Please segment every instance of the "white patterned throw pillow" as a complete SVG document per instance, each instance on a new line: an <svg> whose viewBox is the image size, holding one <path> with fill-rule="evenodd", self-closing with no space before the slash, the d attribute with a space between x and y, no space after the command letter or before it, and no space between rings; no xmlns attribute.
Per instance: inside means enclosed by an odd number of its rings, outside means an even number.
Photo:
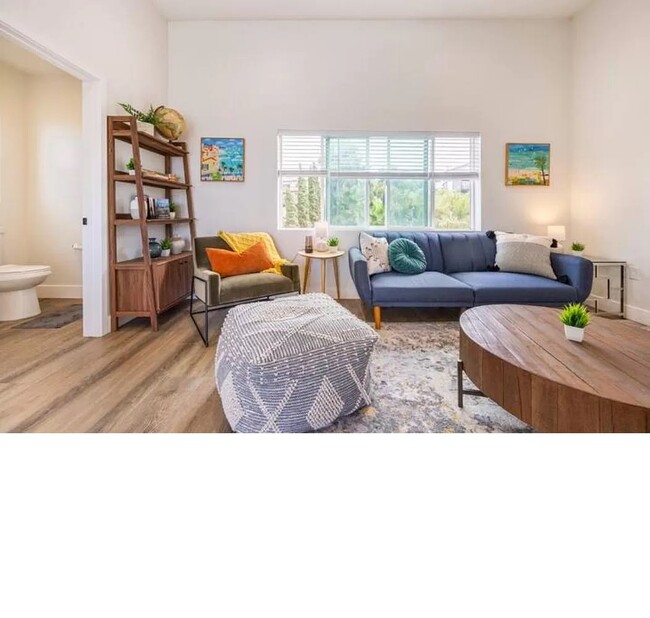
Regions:
<svg viewBox="0 0 650 618"><path fill-rule="evenodd" d="M388 241L384 238L377 238L362 232L360 235L360 248L363 255L366 259L368 263L368 274L371 275L390 271L391 267L389 263L388 252Z"/></svg>
<svg viewBox="0 0 650 618"><path fill-rule="evenodd" d="M530 274L552 279L557 279L552 267L550 257L552 240L546 237L523 234L514 234L502 232L496 232L496 265L500 271Z"/></svg>

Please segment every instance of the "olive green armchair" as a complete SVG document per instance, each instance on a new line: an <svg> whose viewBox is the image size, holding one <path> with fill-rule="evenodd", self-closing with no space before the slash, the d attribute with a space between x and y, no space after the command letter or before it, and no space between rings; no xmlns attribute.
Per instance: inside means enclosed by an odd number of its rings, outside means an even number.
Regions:
<svg viewBox="0 0 650 618"><path fill-rule="evenodd" d="M193 250L194 272L192 282L192 291L190 299L190 316L205 345L208 346L209 334L209 312L229 308L238 304L260 300L267 300L280 295L300 293L300 285L299 268L297 264L286 264L281 266L282 274L268 273L258 273L239 275L223 278L211 269L206 250L208 248L231 249L224 240L217 236L195 237ZM203 308L198 310L194 309L195 300L201 301ZM196 320L200 314L203 318L203 328Z"/></svg>

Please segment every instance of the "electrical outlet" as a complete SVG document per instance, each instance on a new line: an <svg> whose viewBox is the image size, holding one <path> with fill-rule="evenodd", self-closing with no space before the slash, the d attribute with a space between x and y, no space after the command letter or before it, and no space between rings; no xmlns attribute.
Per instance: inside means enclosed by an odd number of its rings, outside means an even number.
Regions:
<svg viewBox="0 0 650 618"><path fill-rule="evenodd" d="M631 280L641 280L640 271L637 267L630 266L628 266L628 278Z"/></svg>

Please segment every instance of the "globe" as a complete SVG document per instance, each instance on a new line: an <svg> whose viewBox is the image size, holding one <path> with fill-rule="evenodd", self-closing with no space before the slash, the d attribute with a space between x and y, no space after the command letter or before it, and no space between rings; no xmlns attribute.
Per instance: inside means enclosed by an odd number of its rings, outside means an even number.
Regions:
<svg viewBox="0 0 650 618"><path fill-rule="evenodd" d="M184 131L186 127L184 118L181 113L174 109L161 106L155 110L155 112L158 122L156 129L162 136L169 140L177 140Z"/></svg>

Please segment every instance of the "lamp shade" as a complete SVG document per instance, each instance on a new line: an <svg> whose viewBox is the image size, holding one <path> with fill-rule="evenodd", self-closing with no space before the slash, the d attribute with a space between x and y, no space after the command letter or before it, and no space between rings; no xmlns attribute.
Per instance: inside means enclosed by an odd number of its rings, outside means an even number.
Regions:
<svg viewBox="0 0 650 618"><path fill-rule="evenodd" d="M558 241L566 241L566 229L564 225L549 225L547 228L547 235L552 238Z"/></svg>
<svg viewBox="0 0 650 618"><path fill-rule="evenodd" d="M328 226L327 222L323 221L319 221L315 223L314 232L314 237L319 238L326 239L328 236Z"/></svg>

